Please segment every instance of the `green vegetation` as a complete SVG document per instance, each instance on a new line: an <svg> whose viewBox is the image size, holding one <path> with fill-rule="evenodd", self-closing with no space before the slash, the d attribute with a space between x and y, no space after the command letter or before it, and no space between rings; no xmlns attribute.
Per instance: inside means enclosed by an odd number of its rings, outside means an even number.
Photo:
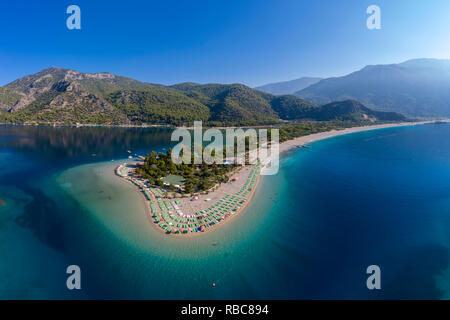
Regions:
<svg viewBox="0 0 450 320"><path fill-rule="evenodd" d="M56 82L64 80L65 75L68 70L60 68L49 68L41 71L35 74L26 76L16 80L9 84L4 87L11 91L20 93L29 94L32 89L36 90L37 89L48 88L52 86Z"/></svg>
<svg viewBox="0 0 450 320"><path fill-rule="evenodd" d="M395 112L384 112L371 110L355 100L347 100L343 101L333 102L322 106L314 110L312 114L312 118L321 121L335 120L348 121L405 121L407 118L400 114Z"/></svg>
<svg viewBox="0 0 450 320"><path fill-rule="evenodd" d="M73 124L79 123L98 124L119 124L127 121L126 117L115 109L104 105L98 105L96 100L91 97L81 97L72 92L61 92L55 89L50 89L42 94L26 108L10 113L4 113L3 122L10 123L28 123L32 122L41 123L50 123ZM58 101L63 101L65 107L52 107L51 103L58 103Z"/></svg>
<svg viewBox="0 0 450 320"><path fill-rule="evenodd" d="M79 82L86 90L100 97L119 90L126 89L142 89L147 88L158 87L158 85L148 83L144 83L130 78L119 76L114 76L114 78L109 79L107 78L100 81L98 79L94 79L90 78L81 80Z"/></svg>
<svg viewBox="0 0 450 320"><path fill-rule="evenodd" d="M340 130L353 127L379 124L386 123L386 121L380 121L376 122L368 121L360 121L348 120L344 121L338 120L334 120L330 121L322 121L318 122L312 121L308 121L279 127L279 139L280 143L286 141L299 137L308 135L316 133L324 132L334 130ZM268 131L268 138L270 141L271 133L271 128Z"/></svg>
<svg viewBox="0 0 450 320"><path fill-rule="evenodd" d="M184 177L184 192L192 194L196 192L202 192L210 189L217 184L228 182L229 178L228 176L236 167L236 165L213 164L209 165L204 163L199 165L194 164L193 157L193 153L191 164L174 164L171 157L171 152L170 148L166 153L157 154L154 150L148 155L146 157L143 165L136 169L136 173L141 175L147 179L150 184L162 187L165 186L161 178L165 177L168 175L178 175ZM168 186L169 190L174 191L175 187L172 185Z"/></svg>
<svg viewBox="0 0 450 320"><path fill-rule="evenodd" d="M210 112L208 108L195 100L175 91L161 88L148 88L150 89L130 90L123 90L112 93L107 96L106 100L116 107L120 111L126 115L131 122L136 123L150 123L178 125L191 124L195 120L207 121L210 116Z"/></svg>
<svg viewBox="0 0 450 320"><path fill-rule="evenodd" d="M282 96L278 96L273 99L272 102L273 109L277 112L281 119L287 120L306 119L315 119L315 113L319 108L318 106L312 103L302 99L289 95L284 95Z"/></svg>
<svg viewBox="0 0 450 320"><path fill-rule="evenodd" d="M20 95L16 93L15 93L7 88L3 87L0 87L0 109L2 109L1 107L2 105L6 106L15 104L20 98Z"/></svg>
<svg viewBox="0 0 450 320"><path fill-rule="evenodd" d="M103 124L151 124L185 126L191 126L195 120L203 121L205 126L249 126L280 125L287 121L308 120L355 120L387 121L404 119L399 114L376 112L356 103L338 102L332 105L319 106L295 96L277 96L250 88L241 84L206 84L184 83L172 86L156 85L106 73L91 74L58 68L51 68L20 79L0 88L0 109L2 122L14 123Z"/></svg>
<svg viewBox="0 0 450 320"><path fill-rule="evenodd" d="M143 165L137 168L136 173L148 179L149 183L156 186L164 187L163 178L170 175L182 176L184 180L184 192L189 193L201 192L209 190L217 184L228 182L230 173L239 165L233 164L229 165L217 164L208 165L203 163L198 165L194 164L194 152L191 153L191 164L181 164L177 165L173 163L171 157L172 152L170 149L165 153L157 154L154 150L146 157ZM281 126L275 129L279 129L279 143L299 137L332 130L340 130L356 126L379 124L381 122L347 120L347 121L334 120L318 122L310 121ZM248 156L249 138L246 136L245 141L246 162L248 162ZM272 130L275 128L268 128L268 139L271 140ZM165 187L175 192L175 187L172 185ZM225 160L226 148L222 151ZM235 156L237 151L236 145L237 141L235 139Z"/></svg>
<svg viewBox="0 0 450 320"><path fill-rule="evenodd" d="M172 88L180 91L189 96L199 100L211 110L211 118L208 120L223 123L227 123L243 121L244 122L254 120L260 123L276 123L279 117L271 106L271 102L272 96L268 94L255 90L240 84L225 85L217 84L200 85L194 84L187 83L173 86Z"/></svg>

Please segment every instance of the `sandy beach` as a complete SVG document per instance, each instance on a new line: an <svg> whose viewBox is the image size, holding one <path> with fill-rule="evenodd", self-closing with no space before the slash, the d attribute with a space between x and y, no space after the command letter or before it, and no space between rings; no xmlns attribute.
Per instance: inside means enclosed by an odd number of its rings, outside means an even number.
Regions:
<svg viewBox="0 0 450 320"><path fill-rule="evenodd" d="M168 210L169 215L184 218L202 218L203 212L220 205L225 202L227 197L233 196L239 198L239 203L229 207L235 210L229 212L226 217L223 214L223 220L219 220L219 222L210 227L206 228L200 232L178 233L170 233L170 235L177 236L193 236L214 230L241 213L253 197L257 185L260 179L257 165L247 165L236 169L230 176L230 182L222 184L206 194L198 194L194 197L190 196L182 197L157 197L158 193L153 189L153 191L157 198L153 199L149 199L146 195L142 187L137 186L146 203L147 215L160 232L168 233L158 225L160 215L162 215L162 209L158 202L163 201L164 203L169 202L170 206ZM134 175L134 165L128 167L123 164L116 168L116 173L121 169L124 175L117 174L124 180L136 185L129 177L134 177L141 182L145 182ZM254 185L248 184L252 179L252 173L253 171ZM146 189L148 193L152 193L151 189ZM245 197L241 192L246 191ZM152 209L152 202L153 204L153 212Z"/></svg>
<svg viewBox="0 0 450 320"><path fill-rule="evenodd" d="M175 199L177 203L170 213L171 215L176 210L176 214L182 217L196 217L202 212L214 206L219 205L224 198L231 195L235 195L245 187L245 183L249 178L251 170L254 166L248 165L236 170L230 177L234 182L228 183L223 183L215 190L205 194L198 194L195 198L190 196L188 197L162 198L159 200L168 201L174 204ZM308 135L300 137L281 143L279 147L280 154L295 148L300 148L313 142L337 136L359 132L387 128L420 125L435 122L433 121L423 121L419 122L410 122L385 124L355 127L339 130L335 130ZM206 232L213 231L231 221L236 216L243 213L252 199L260 180L258 173L253 187L248 189L248 194L243 204L239 207L237 207L235 213L200 232L178 233L170 233L171 236L196 236ZM164 233L168 233L158 225L158 221L155 217L155 213L151 209L151 201L144 194L139 187L146 203L147 213L155 228ZM156 210L158 214L162 213L161 208L156 205ZM125 174L133 176L133 169L128 169L131 171Z"/></svg>
<svg viewBox="0 0 450 320"><path fill-rule="evenodd" d="M436 122L434 121L423 121L419 122L409 122L395 123L364 126L355 127L338 130L333 130L309 135L300 137L281 143L279 149L280 154L289 150L296 147L300 147L308 144L313 142L337 136L342 135L365 131L387 128L399 127L408 126L419 125ZM450 120L442 120L442 122L450 122Z"/></svg>

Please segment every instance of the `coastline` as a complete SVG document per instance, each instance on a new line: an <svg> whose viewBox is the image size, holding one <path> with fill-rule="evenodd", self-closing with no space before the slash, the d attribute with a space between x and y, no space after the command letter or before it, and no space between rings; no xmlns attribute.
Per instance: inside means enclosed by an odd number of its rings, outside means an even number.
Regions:
<svg viewBox="0 0 450 320"><path fill-rule="evenodd" d="M334 130L317 133L299 137L281 143L279 150L280 154L290 150L297 147L303 147L309 143L312 143L321 140L338 136L348 134L379 129L391 128L409 126L421 125L425 124L434 123L434 120L428 120L430 121L410 122L405 122L384 124L364 126L355 127L337 130ZM442 122L450 122L447 118L446 120L442 120Z"/></svg>
<svg viewBox="0 0 450 320"><path fill-rule="evenodd" d="M419 125L433 123L434 121L407 122L383 124L348 128L339 130L332 130L299 137L280 143L279 150L280 155L295 148L302 148L311 143L333 137L354 133L379 129ZM158 226L158 221L153 213L150 205L151 201L145 196L142 189L136 186L145 201L146 215L157 230L164 234L177 237L193 237L216 230L226 225L231 221L235 221L234 217L244 213L249 204L252 200L261 180L260 174L258 171L254 185L251 189L245 202L234 214L214 225L199 232L180 233L166 232L162 228ZM205 204L202 206L197 206L196 210L202 211L207 209L213 202L206 204L205 199L208 198L222 199L224 192L220 186L217 190L205 195L198 195L198 204ZM190 200L183 198L177 198L175 199L184 202L180 205L184 208L188 205ZM234 194L240 186L236 187L226 190L225 193L230 194ZM127 179L116 174L121 179L133 184L131 181L127 181ZM450 122L450 120L445 120L445 122ZM249 168L254 166L245 166Z"/></svg>
<svg viewBox="0 0 450 320"><path fill-rule="evenodd" d="M9 126L13 126L36 127L40 126L45 127L67 127L71 128L94 127L117 128L178 128L172 125L166 124L143 124L139 125L127 124L74 124L52 123L0 123L0 125Z"/></svg>
<svg viewBox="0 0 450 320"><path fill-rule="evenodd" d="M237 219L245 210L248 206L250 202L253 198L258 188L259 183L261 179L261 175L257 175L255 186L250 194L248 199L245 203L235 215L217 224L212 228L205 229L204 231L195 233L180 234L174 233L167 234L164 230L158 227L154 217L152 217L150 203L142 192L139 192L142 198L145 203L145 207L147 211L146 216L150 222L152 226L152 228L156 230L160 233L167 236L171 236L175 238L190 238L200 236L203 234L209 234L222 228L226 226Z"/></svg>
<svg viewBox="0 0 450 320"><path fill-rule="evenodd" d="M146 215L155 229L164 234L177 237L194 237L200 234L205 234L211 231L220 228L244 211L250 201L252 200L260 180L260 165L250 165L240 168L232 174L236 181L225 183L221 185L214 191L207 194L196 194L197 199L193 201L192 197L176 198L170 198L160 197L151 199L148 195L158 195L153 188L144 188L139 184L143 181L137 181L130 177L134 174L128 175L133 169L128 170L124 175L119 172L127 169L126 164L130 164L130 161L122 164L115 168L115 176L127 183L131 184L138 189L141 196L145 203ZM176 207L177 214L183 217L206 219L211 219L204 229L196 231L195 228L189 228L189 232L169 232L161 226L165 211L169 210L168 214L173 217L174 212L172 208L162 209L160 202L166 203L169 202L171 206ZM219 217L218 214L213 214L214 218L205 214L209 211L223 211L214 207L228 206L225 204L231 202L235 204L229 205L229 209ZM181 231L179 226L175 227L171 224L170 226L164 221L167 227ZM214 220L214 224L210 224L211 220ZM230 199L237 196L236 200ZM176 223L176 221L170 220L170 222Z"/></svg>
<svg viewBox="0 0 450 320"><path fill-rule="evenodd" d="M68 166L64 171L58 170L55 178L64 172L66 178L58 180L58 189L64 187L66 198L59 198L63 201L71 199L79 206L73 214L77 220L58 214L81 238L71 237L76 245L83 238L81 249L86 251L91 262L87 267L92 268L98 264L100 274L118 274L115 266L123 266L122 280L126 283L136 275L145 274L139 280L143 287L153 290L163 298L176 292L188 297L198 290L202 294L214 294L225 298L242 285L242 278L236 275L246 275L251 283L260 284L262 279L272 279L274 283L280 281L278 274L286 284L313 276L315 281L321 277L314 273L315 261L323 262L320 257L305 261L301 253L314 248L323 256L329 248L337 251L341 246L336 240L341 231L337 230L333 238L333 247L324 246L330 226L325 219L326 212L312 221L304 219L315 216L315 211L307 212L308 205L301 200L293 197L298 192L284 176L295 172L296 167L290 169L295 163L304 168L303 158L317 159L316 153L324 155L330 147L340 146L349 136L325 141L326 148L320 147L323 143L311 144L311 148L302 150L293 149L281 158L281 172L276 177L262 177L249 206L236 218L218 225L209 232L196 236L185 235L187 239L162 233L148 219L143 196L135 187L114 175L114 168L127 158L107 159ZM384 141L377 136L386 136L387 141L394 137L433 128L440 126L431 124L426 126L384 130L355 134L355 140L361 141L374 137L370 142ZM280 269L279 261L286 261L293 270L301 263L308 266L304 276L293 277L284 269ZM264 285L261 290L268 297L279 297L272 287ZM309 247L308 239L315 234L320 234L320 238L314 238L314 247ZM299 201L298 211L294 211L289 199ZM107 261L108 269L102 270L98 261ZM288 222L286 228L277 222L280 218ZM179 287L185 276L190 282L185 286ZM154 297L153 291L145 292L146 296ZM262 269L256 262L267 262ZM285 289L285 284L280 284L280 291ZM211 283L216 283L216 288L211 288ZM280 206L281 200L287 204ZM324 223L315 225L314 221ZM439 130L449 127L444 125ZM391 224L387 218L386 225Z"/></svg>

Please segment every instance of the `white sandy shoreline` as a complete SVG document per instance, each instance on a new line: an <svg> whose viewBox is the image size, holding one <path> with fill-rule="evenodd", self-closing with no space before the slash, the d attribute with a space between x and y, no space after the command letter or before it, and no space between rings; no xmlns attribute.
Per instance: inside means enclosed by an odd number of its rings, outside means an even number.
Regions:
<svg viewBox="0 0 450 320"><path fill-rule="evenodd" d="M334 130L312 134L292 139L284 142L280 144L279 150L280 154L289 150L296 147L300 147L316 141L347 134L373 130L379 129L401 127L419 125L433 123L436 121L422 121L420 122L408 122L396 123L362 126L349 128L338 130ZM450 120L442 120L442 122L450 122Z"/></svg>

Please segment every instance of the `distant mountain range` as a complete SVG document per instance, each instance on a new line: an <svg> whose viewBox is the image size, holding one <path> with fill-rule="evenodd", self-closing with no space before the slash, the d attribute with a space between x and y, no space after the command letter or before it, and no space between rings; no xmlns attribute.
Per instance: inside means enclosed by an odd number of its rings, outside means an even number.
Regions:
<svg viewBox="0 0 450 320"><path fill-rule="evenodd" d="M142 82L129 78L106 73L89 74L63 68L49 68L35 74L24 77L0 88L0 122L27 123L90 124L162 124L181 125L190 124L195 120L202 120L211 125L259 125L279 123L286 120L343 120L394 121L406 119L401 115L396 113L373 112L356 101L347 101L321 106L292 95L274 95L250 88L241 84L205 84L185 83L169 86Z"/></svg>
<svg viewBox="0 0 450 320"><path fill-rule="evenodd" d="M379 65L369 65L360 70L342 77L327 78L296 92L295 95L318 104L323 104L341 100L354 99L371 108L384 111L393 111L414 117L450 117L450 60L426 59L414 59L399 64Z"/></svg>
<svg viewBox="0 0 450 320"><path fill-rule="evenodd" d="M303 77L298 79L287 81L267 84L262 86L256 87L255 89L276 95L287 95L292 94L318 82L323 78L313 77Z"/></svg>
<svg viewBox="0 0 450 320"><path fill-rule="evenodd" d="M375 111L366 107L356 100L346 100L342 101L331 102L313 110L312 118L319 120L328 120L332 119L346 121L404 121L408 119L404 116L395 112L391 112Z"/></svg>

